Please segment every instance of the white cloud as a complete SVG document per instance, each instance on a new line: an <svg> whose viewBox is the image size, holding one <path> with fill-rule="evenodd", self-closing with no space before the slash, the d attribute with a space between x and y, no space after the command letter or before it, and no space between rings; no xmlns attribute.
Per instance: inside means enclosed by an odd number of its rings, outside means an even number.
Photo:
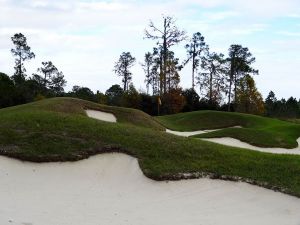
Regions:
<svg viewBox="0 0 300 225"><path fill-rule="evenodd" d="M119 11L128 9L128 8L127 4L124 4L116 2L107 2L101 1L99 2L80 2L77 4L76 5L77 9L83 10L87 10L104 11Z"/></svg>
<svg viewBox="0 0 300 225"><path fill-rule="evenodd" d="M218 12L213 12L205 13L203 14L203 18L205 18L205 20L212 22L216 22L224 20L231 18L235 18L239 16L241 14L235 11L220 11Z"/></svg>
<svg viewBox="0 0 300 225"><path fill-rule="evenodd" d="M290 18L295 18L296 19L300 18L300 12L299 14L295 13L293 13L286 16Z"/></svg>
<svg viewBox="0 0 300 225"><path fill-rule="evenodd" d="M0 44L1 54L0 71L13 74L14 60L10 52L12 45L10 38L15 32L21 32L25 34L32 49L37 55L36 59L26 63L28 74L35 72L41 61L52 60L57 67L64 72L68 81L68 89L75 84L87 86L94 90L104 91L115 82L120 83L120 79L112 72L114 63L123 51L129 51L141 62L146 51L151 51L155 45L155 41L143 40L144 30L147 26L151 18L155 24L160 23L162 14L175 16L179 27L184 29L190 34L200 31L205 37L212 50L226 53L230 44L239 43L248 47L257 57L257 67L265 74L260 77L272 77L273 71L283 71L284 66L274 61L278 54L290 59L296 52L300 51L300 43L276 43L272 40L277 38L282 39L289 35L289 38L298 38L298 34L282 28L285 33L277 34L269 40L251 40L258 34L266 34L271 18L277 18L286 15L300 15L300 7L295 0L278 1L262 0L245 1L231 0L177 0L159 1L115 0L109 1L97 0L67 0L63 1L53 0L0 0ZM144 76L138 62L133 69L135 85L139 88L144 85ZM190 72L188 68L181 72L182 83L185 88L190 86ZM290 74L299 64L299 60L291 59L286 73ZM182 60L186 57L185 50L181 46L173 48ZM258 83L263 90L269 89L269 85L259 79ZM280 86L280 81L273 80L277 86ZM266 63L268 59L271 63ZM300 95L294 91L295 95Z"/></svg>
<svg viewBox="0 0 300 225"><path fill-rule="evenodd" d="M276 33L278 33L278 34L291 37L300 37L300 32L285 31L280 31Z"/></svg>
<svg viewBox="0 0 300 225"><path fill-rule="evenodd" d="M259 32L263 31L269 26L266 24L251 24L247 26L240 26L242 27L232 29L231 33L232 32L235 35L249 35Z"/></svg>
<svg viewBox="0 0 300 225"><path fill-rule="evenodd" d="M49 6L49 2L45 0L38 0L31 2L31 6L34 7L40 8L41 7L45 7Z"/></svg>
<svg viewBox="0 0 300 225"><path fill-rule="evenodd" d="M278 1L270 0L253 0L249 1L233 0L208 0L210 1L204 0L178 0L175 2L179 2L185 4L191 3L197 5L208 8L220 7L224 7L229 8L248 16L251 15L255 16L268 17L280 17L289 15L294 14L300 14L299 0L276 0Z"/></svg>

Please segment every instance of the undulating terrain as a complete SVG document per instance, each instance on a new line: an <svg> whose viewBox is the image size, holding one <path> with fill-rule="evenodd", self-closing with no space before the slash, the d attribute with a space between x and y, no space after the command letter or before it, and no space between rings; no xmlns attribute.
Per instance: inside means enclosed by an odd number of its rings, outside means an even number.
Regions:
<svg viewBox="0 0 300 225"><path fill-rule="evenodd" d="M215 144L196 138L189 138L179 137L165 132L165 127L176 130L192 130L222 128L238 125L244 127L239 129L227 129L200 136L205 137L230 136L261 146L286 147L292 148L297 144L296 140L300 135L300 126L294 123L254 116L240 114L213 112L206 111L155 118L137 110L100 105L81 100L69 98L54 98L0 110L0 154L28 161L40 162L59 161L76 161L102 152L124 152L137 158L144 174L152 179L161 180L192 178L207 176L220 179L239 180L277 190L300 197L300 156L269 154ZM90 118L86 114L85 109L98 110L114 114L117 119L117 123L109 123Z"/></svg>

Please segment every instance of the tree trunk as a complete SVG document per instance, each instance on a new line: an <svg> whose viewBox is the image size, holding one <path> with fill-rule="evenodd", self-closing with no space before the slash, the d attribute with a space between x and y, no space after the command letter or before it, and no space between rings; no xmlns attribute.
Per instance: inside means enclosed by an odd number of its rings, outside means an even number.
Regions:
<svg viewBox="0 0 300 225"><path fill-rule="evenodd" d="M124 93L126 90L126 85L127 87L126 80L124 78L124 88L123 86Z"/></svg>
<svg viewBox="0 0 300 225"><path fill-rule="evenodd" d="M162 96L163 90L163 70L162 59L163 57L161 52L160 61L160 71L159 76L160 80L159 78L160 85L159 83L160 91L160 96Z"/></svg>
<svg viewBox="0 0 300 225"><path fill-rule="evenodd" d="M170 92L171 86L171 72L169 67L168 80L168 92Z"/></svg>
<svg viewBox="0 0 300 225"><path fill-rule="evenodd" d="M123 87L124 91L126 91L127 85L127 71L125 67L124 76L124 89Z"/></svg>
<svg viewBox="0 0 300 225"><path fill-rule="evenodd" d="M212 102L213 88L213 76L216 72L216 69L213 63L212 64L212 69L210 75L210 91L209 98L211 104Z"/></svg>
<svg viewBox="0 0 300 225"><path fill-rule="evenodd" d="M232 111L230 110L231 98L231 93L232 83L232 79L230 78L229 92L228 95L228 112Z"/></svg>
<svg viewBox="0 0 300 225"><path fill-rule="evenodd" d="M167 31L166 32L167 24L166 24L167 22L165 17L164 22L164 28L163 45L163 79L164 89L164 93L166 93L167 81L166 77L167 75L167 69L166 65L167 61L167 50L168 52L167 46L167 42L166 38L167 39L166 35Z"/></svg>
<svg viewBox="0 0 300 225"><path fill-rule="evenodd" d="M194 50L193 48L194 52L193 50L192 64L192 89L194 90L195 85L194 80L194 74L196 65L195 64L195 50L196 52L195 47L195 43L194 46Z"/></svg>
<svg viewBox="0 0 300 225"><path fill-rule="evenodd" d="M235 72L234 79L234 102L236 102L237 96L237 75Z"/></svg>
<svg viewBox="0 0 300 225"><path fill-rule="evenodd" d="M156 83L155 78L153 73L152 78L152 95L155 95L155 89Z"/></svg>
<svg viewBox="0 0 300 225"><path fill-rule="evenodd" d="M150 80L150 67L148 64L147 69L147 86L146 84L147 90L147 96L149 94L149 90Z"/></svg>
<svg viewBox="0 0 300 225"><path fill-rule="evenodd" d="M20 57L19 61L20 60L19 68L19 72L20 74L19 75L21 79L22 75L22 60L21 53L19 57Z"/></svg>
<svg viewBox="0 0 300 225"><path fill-rule="evenodd" d="M231 58L231 62L230 75L229 73L230 77L230 81L228 97L228 111L230 111L231 99L231 94L232 84L234 76L235 71L234 70L235 55L234 54L232 60Z"/></svg>
<svg viewBox="0 0 300 225"><path fill-rule="evenodd" d="M210 85L209 98L210 103L212 103L212 85L213 87L212 82L212 78L213 80L212 76L213 74L211 71L210 76Z"/></svg>

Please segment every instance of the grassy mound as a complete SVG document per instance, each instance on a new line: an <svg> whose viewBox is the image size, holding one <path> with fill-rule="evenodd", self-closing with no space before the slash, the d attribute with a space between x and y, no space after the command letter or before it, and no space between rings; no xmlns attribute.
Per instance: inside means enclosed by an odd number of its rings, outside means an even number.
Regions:
<svg viewBox="0 0 300 225"><path fill-rule="evenodd" d="M3 109L0 111L0 115L6 117L11 117L7 119L12 119L12 117L16 116L16 119L20 120L19 116L22 113L29 114L27 113L35 114L39 114L53 112L62 116L65 117L72 115L81 116L79 115L86 117L85 109L97 110L113 114L117 117L118 123L137 126L154 129L155 130L164 130L164 127L151 117L147 114L139 110L131 109L127 108L102 105L87 101L79 99L73 98L53 98L24 105L17 106ZM27 116L23 116L24 120Z"/></svg>
<svg viewBox="0 0 300 225"><path fill-rule="evenodd" d="M75 99L61 98L57 99L51 99L20 106L0 110L0 154L25 160L40 162L78 160L103 152L125 152L138 158L141 168L146 176L157 180L186 178L186 173L190 173L189 178L207 175L214 178L237 180L241 180L274 189L274 187L283 192L300 197L300 156L288 155L279 155L256 152L243 149L228 147L196 139L178 137L161 131L161 126L145 114L134 110L103 106ZM92 108L114 113L118 119L119 123L108 123L89 118L84 113L84 108Z"/></svg>
<svg viewBox="0 0 300 225"><path fill-rule="evenodd" d="M170 129L180 131L194 131L206 129L226 128L219 131L193 136L196 137L203 138L226 137L232 137L256 146L263 147L271 147L294 148L298 145L296 141L300 136L300 125L293 123L276 119L269 118L246 114L210 111L197 111L195 112L183 113L172 115L157 117L158 121ZM241 126L244 128L235 129L237 128L227 128L226 127Z"/></svg>

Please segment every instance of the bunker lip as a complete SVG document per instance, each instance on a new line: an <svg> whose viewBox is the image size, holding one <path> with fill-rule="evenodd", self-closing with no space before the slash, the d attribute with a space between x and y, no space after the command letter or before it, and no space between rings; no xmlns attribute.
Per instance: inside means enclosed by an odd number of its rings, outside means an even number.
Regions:
<svg viewBox="0 0 300 225"><path fill-rule="evenodd" d="M228 137L224 137L220 138L202 138L202 140L224 145L233 147L244 148L255 151L270 153L277 154L285 154L300 155L300 137L297 139L298 147L293 149L277 148L267 148L254 146L245 142L240 141L240 140Z"/></svg>
<svg viewBox="0 0 300 225"><path fill-rule="evenodd" d="M201 140L203 140L215 143L233 147L243 148L255 151L265 152L266 153L281 154L285 154L300 155L300 137L297 139L298 147L293 149L279 148L269 148L254 146L245 142L243 142L237 139L228 137L224 137L220 138L201 138ZM166 128L166 132L169 133L179 136L188 137L193 136L198 134L202 134L217 131L222 129L208 130L204 130L188 132L184 132L174 131L167 129ZM232 128L241 128L240 126L236 126L234 127L229 127Z"/></svg>
<svg viewBox="0 0 300 225"><path fill-rule="evenodd" d="M166 129L166 132L169 133L179 136L188 137L200 134L208 133L220 130L223 130L221 129L206 130L192 131L185 131L183 132L179 131L175 131L168 129ZM233 127L227 127L230 128L243 128L240 126L235 126Z"/></svg>
<svg viewBox="0 0 300 225"><path fill-rule="evenodd" d="M88 117L103 121L108 122L115 123L117 122L117 118L111 113L101 111L97 110L86 109L85 111Z"/></svg>
<svg viewBox="0 0 300 225"><path fill-rule="evenodd" d="M297 225L299 221L300 199L245 183L207 179L202 179L160 182L154 181L144 176L139 166L137 159L127 155L118 153L110 154L106 153L75 162L53 163L44 164L25 162L0 156L0 199L6 203L0 206L0 224L42 224L46 225L59 224L63 225L72 224L82 225L99 223L115 225L124 224L138 225L143 224L148 225L153 224L153 217L157 224L172 224L176 225L183 224L198 225L199 223L221 225L243 224L248 225L252 224L265 225L277 224L286 225Z"/></svg>

